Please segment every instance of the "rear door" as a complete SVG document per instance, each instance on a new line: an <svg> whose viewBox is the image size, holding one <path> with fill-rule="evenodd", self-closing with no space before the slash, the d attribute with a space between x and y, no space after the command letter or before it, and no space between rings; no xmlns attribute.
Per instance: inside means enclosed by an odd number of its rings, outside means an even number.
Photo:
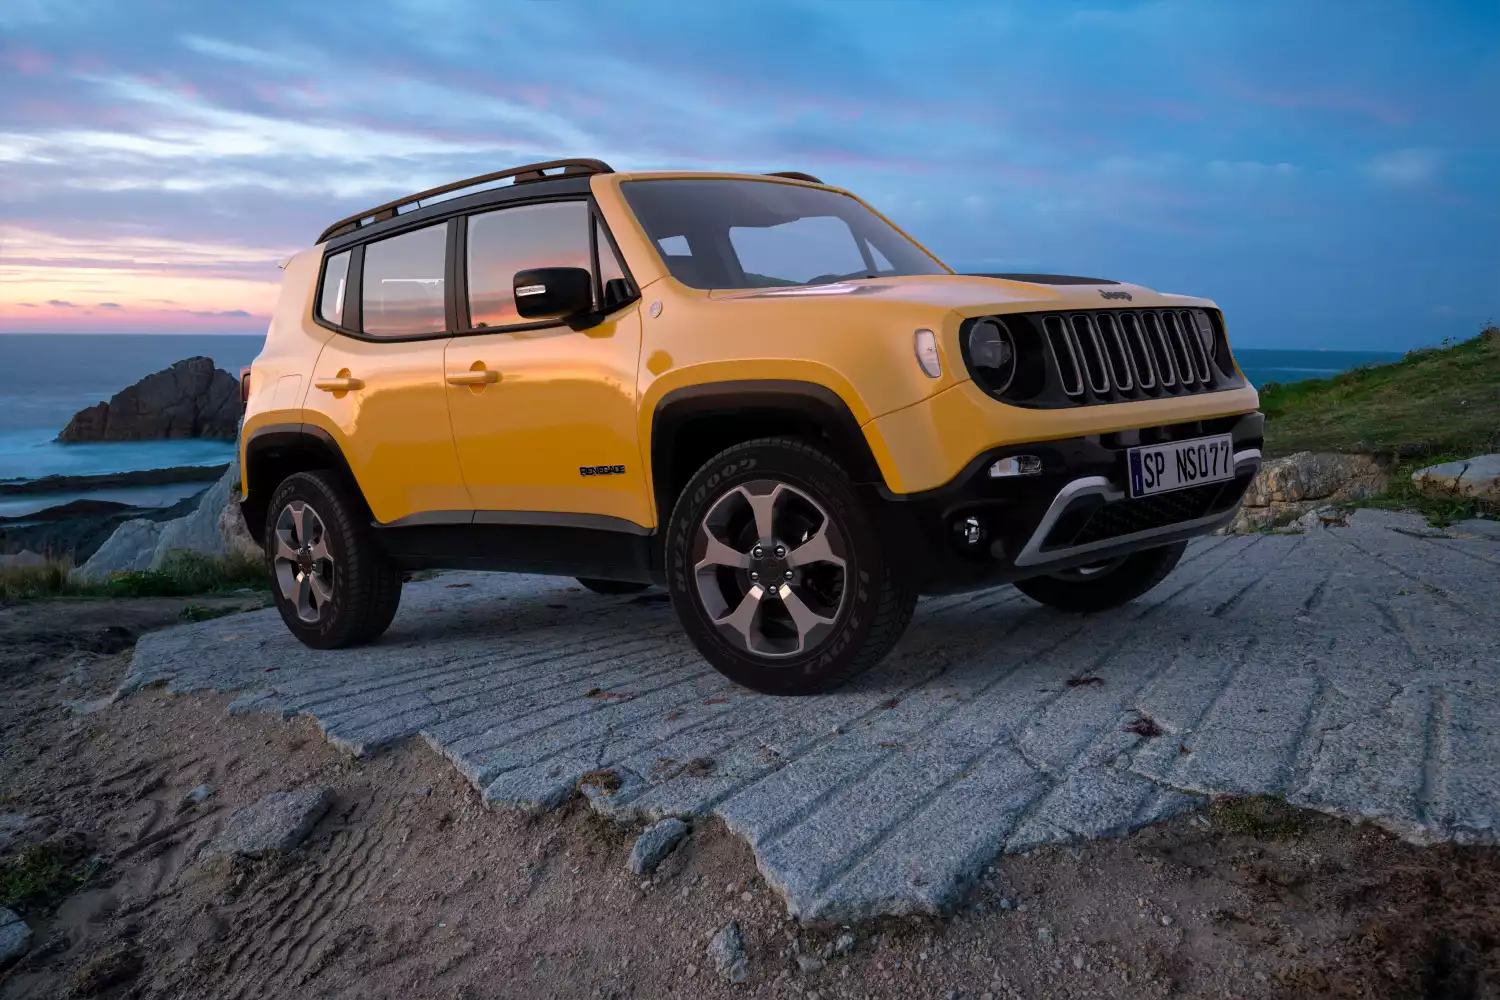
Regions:
<svg viewBox="0 0 1500 1000"><path fill-rule="evenodd" d="M456 241L465 294L459 297L460 322L468 325L446 345L448 380L470 382L449 387L448 402L460 463L476 509L475 522L560 524L631 531L652 525L636 422L636 379L642 324L633 291L604 230L585 199L509 206L467 217ZM583 267L592 270L601 321L580 330L558 322L523 321L516 312L512 291L516 271L547 266Z"/></svg>
<svg viewBox="0 0 1500 1000"><path fill-rule="evenodd" d="M414 522L466 521L473 506L461 474L448 417L443 364L450 326L446 301L446 253L449 223L441 222L355 247L347 264L348 283L340 297L329 276L345 269L331 267L320 293L320 320L338 331L321 350L307 397L305 419L331 433L339 444L377 522Z"/></svg>

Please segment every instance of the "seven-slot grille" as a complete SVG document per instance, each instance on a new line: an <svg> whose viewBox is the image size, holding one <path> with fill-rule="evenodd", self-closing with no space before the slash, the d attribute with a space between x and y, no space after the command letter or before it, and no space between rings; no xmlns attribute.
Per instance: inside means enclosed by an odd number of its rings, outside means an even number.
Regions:
<svg viewBox="0 0 1500 1000"><path fill-rule="evenodd" d="M1246 383L1231 363L1221 327L1203 309L1125 308L996 316L1017 339L1017 352L1038 351L1045 359L1045 372L1024 386L1017 379L1009 385L988 384L984 372L970 367L978 382L1000 399L1037 406L1060 406L1119 402L1207 392L1238 387Z"/></svg>

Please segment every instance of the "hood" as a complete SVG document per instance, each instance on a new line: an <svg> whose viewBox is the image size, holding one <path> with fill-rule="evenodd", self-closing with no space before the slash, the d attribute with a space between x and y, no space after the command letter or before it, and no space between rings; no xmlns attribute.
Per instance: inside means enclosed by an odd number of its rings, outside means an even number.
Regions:
<svg viewBox="0 0 1500 1000"><path fill-rule="evenodd" d="M893 302L951 310L964 317L1007 313L1075 309L1137 307L1191 307L1216 308L1212 301L1197 297L1157 292L1142 286L1104 279L1058 275L1022 274L949 274L853 280L823 285L741 290L718 290L709 294L714 299L814 299L847 298Z"/></svg>

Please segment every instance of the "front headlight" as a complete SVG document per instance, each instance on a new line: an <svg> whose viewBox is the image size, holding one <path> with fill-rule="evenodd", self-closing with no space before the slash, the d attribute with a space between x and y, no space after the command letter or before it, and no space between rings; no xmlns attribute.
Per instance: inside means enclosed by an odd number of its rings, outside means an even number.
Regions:
<svg viewBox="0 0 1500 1000"><path fill-rule="evenodd" d="M1013 336L1000 320L992 318L984 318L974 324L968 334L968 357L972 367L988 369L986 383L994 392L1004 393L1014 380L1017 362L1017 351Z"/></svg>

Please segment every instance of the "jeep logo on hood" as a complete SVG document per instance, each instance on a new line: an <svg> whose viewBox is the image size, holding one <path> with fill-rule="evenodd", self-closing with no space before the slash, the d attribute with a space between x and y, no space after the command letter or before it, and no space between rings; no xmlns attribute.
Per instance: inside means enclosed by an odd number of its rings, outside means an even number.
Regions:
<svg viewBox="0 0 1500 1000"><path fill-rule="evenodd" d="M1124 291L1106 291L1100 288L1099 293L1102 298L1112 300L1120 300L1133 301L1131 293Z"/></svg>

